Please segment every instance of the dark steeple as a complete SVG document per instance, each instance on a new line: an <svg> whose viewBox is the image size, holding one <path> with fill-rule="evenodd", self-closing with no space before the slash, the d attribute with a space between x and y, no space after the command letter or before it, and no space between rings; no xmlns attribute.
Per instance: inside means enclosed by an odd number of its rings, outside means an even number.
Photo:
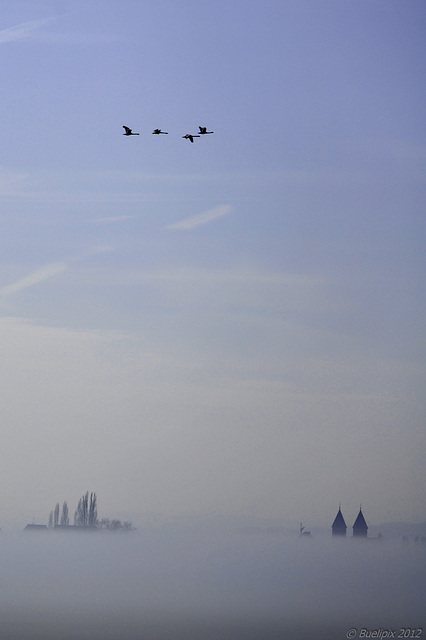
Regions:
<svg viewBox="0 0 426 640"><path fill-rule="evenodd" d="M361 506L360 507L359 513L358 515L353 526L353 536L356 537L367 537L367 533L368 527L366 523L365 519L362 513Z"/></svg>
<svg viewBox="0 0 426 640"><path fill-rule="evenodd" d="M339 509L334 521L332 525L332 535L335 536L346 536L346 531L347 527L341 511L340 505L339 504Z"/></svg>

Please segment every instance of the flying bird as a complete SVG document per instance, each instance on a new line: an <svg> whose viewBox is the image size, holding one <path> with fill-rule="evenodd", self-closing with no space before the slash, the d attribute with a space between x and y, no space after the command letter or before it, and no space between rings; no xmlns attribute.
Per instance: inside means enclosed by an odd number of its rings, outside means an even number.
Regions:
<svg viewBox="0 0 426 640"><path fill-rule="evenodd" d="M164 132L160 129L154 129L153 134L168 134L168 132Z"/></svg>
<svg viewBox="0 0 426 640"><path fill-rule="evenodd" d="M127 136L134 135L139 135L139 133L134 133L131 131L133 130L128 127L123 125L124 130L125 128L125 133L123 135Z"/></svg>
<svg viewBox="0 0 426 640"><path fill-rule="evenodd" d="M189 139L193 144L193 138L196 137L200 137L200 135L192 134L187 134L181 137L185 138L183 139Z"/></svg>
<svg viewBox="0 0 426 640"><path fill-rule="evenodd" d="M207 127L205 127L199 126L199 132L201 135L208 134L212 134L215 132L211 131L207 131Z"/></svg>

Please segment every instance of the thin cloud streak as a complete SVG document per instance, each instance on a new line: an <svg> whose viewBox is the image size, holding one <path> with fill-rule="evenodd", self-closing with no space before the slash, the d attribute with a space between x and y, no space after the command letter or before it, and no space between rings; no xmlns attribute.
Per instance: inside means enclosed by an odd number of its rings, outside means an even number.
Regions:
<svg viewBox="0 0 426 640"><path fill-rule="evenodd" d="M45 19L35 20L19 24L9 28L0 31L0 44L3 43L11 42L29 37L33 32L56 19L54 18L47 18Z"/></svg>
<svg viewBox="0 0 426 640"><path fill-rule="evenodd" d="M7 296L12 295L33 286L37 285L46 280L54 277L67 270L71 263L79 262L84 259L93 256L95 256L115 250L110 246L106 245L100 245L88 251L83 255L73 257L68 262L62 261L63 262L50 263L32 272L28 275L11 284L0 289L0 296Z"/></svg>
<svg viewBox="0 0 426 640"><path fill-rule="evenodd" d="M61 273L67 269L67 264L62 262L57 263L50 263L41 268L34 271L27 276L15 282L0 289L0 295L6 296L14 294L20 291L38 284Z"/></svg>
<svg viewBox="0 0 426 640"><path fill-rule="evenodd" d="M199 226L209 223L218 218L228 214L232 211L232 207L229 205L221 205L219 206L197 215L167 226L166 229L173 230L191 230Z"/></svg>

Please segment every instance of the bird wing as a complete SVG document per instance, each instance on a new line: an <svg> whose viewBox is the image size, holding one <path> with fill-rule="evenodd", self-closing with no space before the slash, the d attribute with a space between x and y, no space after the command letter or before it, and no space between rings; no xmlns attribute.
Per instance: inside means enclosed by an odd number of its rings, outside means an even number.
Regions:
<svg viewBox="0 0 426 640"><path fill-rule="evenodd" d="M123 129L124 128L126 133L130 134L133 131L128 127L123 125Z"/></svg>

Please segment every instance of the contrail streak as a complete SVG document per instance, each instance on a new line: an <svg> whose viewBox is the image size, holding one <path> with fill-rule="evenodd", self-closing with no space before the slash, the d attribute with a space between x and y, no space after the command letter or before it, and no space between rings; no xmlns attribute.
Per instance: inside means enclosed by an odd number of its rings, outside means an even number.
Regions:
<svg viewBox="0 0 426 640"><path fill-rule="evenodd" d="M45 280L53 277L67 269L67 264L62 262L57 263L50 263L39 269L34 271L25 277L15 282L0 289L0 295L7 296L36 285Z"/></svg>
<svg viewBox="0 0 426 640"><path fill-rule="evenodd" d="M54 20L54 18L48 18L44 19L36 20L19 24L9 28L0 31L0 43L10 42L28 37L31 33L46 24Z"/></svg>
<svg viewBox="0 0 426 640"><path fill-rule="evenodd" d="M206 224L218 218L230 213L233 208L229 205L221 205L197 215L167 226L166 229L179 230L190 230L198 226Z"/></svg>

